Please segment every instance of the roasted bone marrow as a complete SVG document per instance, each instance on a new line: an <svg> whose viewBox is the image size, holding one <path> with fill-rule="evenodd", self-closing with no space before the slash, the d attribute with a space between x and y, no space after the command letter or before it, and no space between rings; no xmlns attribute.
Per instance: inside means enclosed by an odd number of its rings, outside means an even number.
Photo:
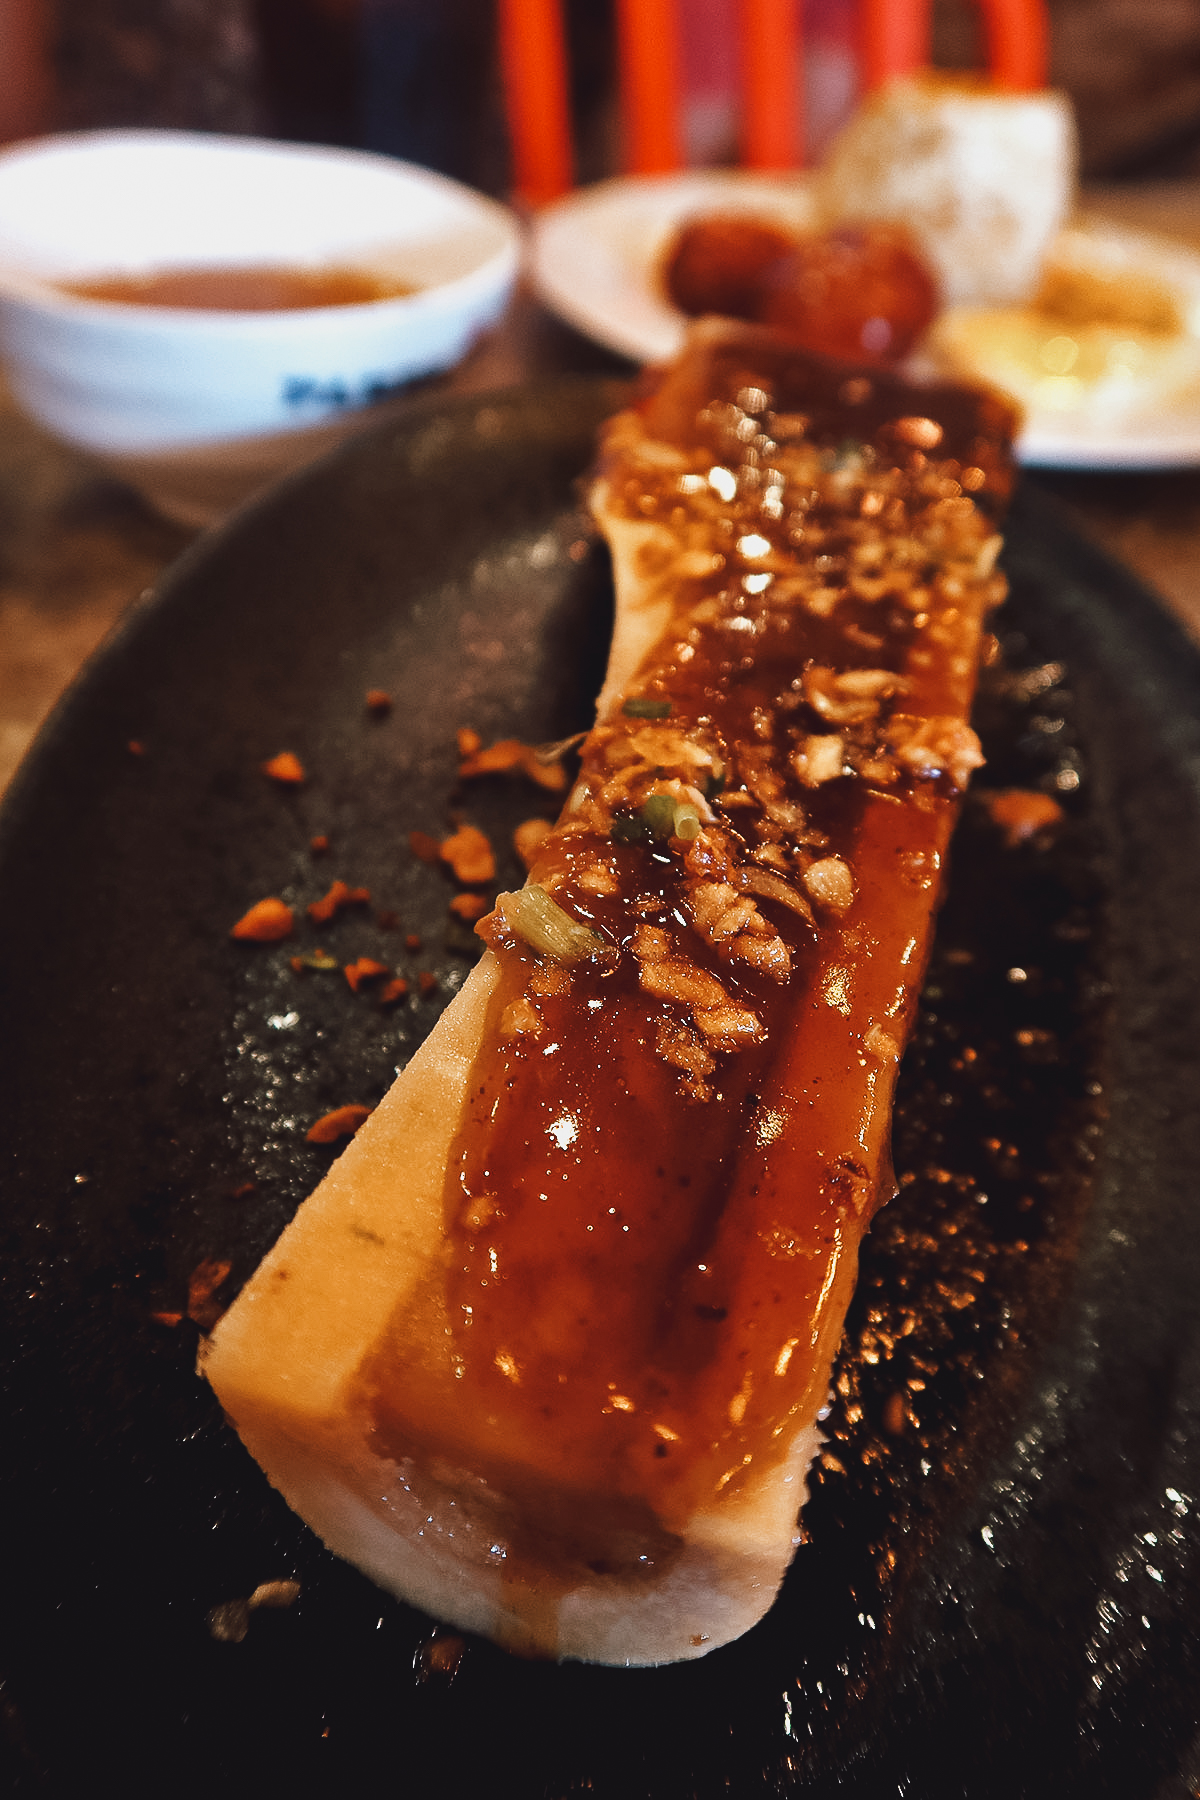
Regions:
<svg viewBox="0 0 1200 1800"><path fill-rule="evenodd" d="M989 611L1004 595L998 523L1011 487L1012 408L993 394L832 363L755 328L703 322L680 359L604 430L590 491L593 514L613 553L617 616L608 672L574 787L524 886L479 924L487 949L455 1002L217 1326L201 1364L246 1445L297 1513L383 1587L437 1616L527 1653L633 1665L694 1658L740 1635L767 1611L799 1540L798 1516L864 1232L892 1191L889 1140L892 1091L928 953L950 833L980 747L968 721Z"/></svg>

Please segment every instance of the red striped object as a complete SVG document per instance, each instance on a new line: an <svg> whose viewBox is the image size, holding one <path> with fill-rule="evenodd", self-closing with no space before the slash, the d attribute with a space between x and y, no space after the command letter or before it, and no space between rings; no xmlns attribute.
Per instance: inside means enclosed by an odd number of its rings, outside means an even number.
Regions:
<svg viewBox="0 0 1200 1800"><path fill-rule="evenodd" d="M784 170L802 161L803 127L801 47L802 41L798 0L741 0L740 11L742 74L742 161L746 167L763 170Z"/></svg>
<svg viewBox="0 0 1200 1800"><path fill-rule="evenodd" d="M516 196L530 205L544 204L566 192L572 185L572 158L567 89L565 38L560 0L499 0L499 43L513 161L513 188Z"/></svg>

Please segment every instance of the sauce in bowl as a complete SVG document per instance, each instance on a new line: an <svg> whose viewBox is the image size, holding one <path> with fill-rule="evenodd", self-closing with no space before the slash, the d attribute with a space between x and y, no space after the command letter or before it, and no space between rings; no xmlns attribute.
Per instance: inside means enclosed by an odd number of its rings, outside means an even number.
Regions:
<svg viewBox="0 0 1200 1800"><path fill-rule="evenodd" d="M294 310L363 304L417 292L415 287L361 267L252 265L180 267L127 274L114 273L83 280L58 283L61 291L80 298L125 304L191 310L240 312Z"/></svg>

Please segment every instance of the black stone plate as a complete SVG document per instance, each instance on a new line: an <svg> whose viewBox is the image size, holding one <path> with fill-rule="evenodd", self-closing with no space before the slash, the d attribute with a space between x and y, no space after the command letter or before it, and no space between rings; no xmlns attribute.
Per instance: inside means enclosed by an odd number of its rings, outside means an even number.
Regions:
<svg viewBox="0 0 1200 1800"><path fill-rule="evenodd" d="M203 1262L229 1263L228 1299L330 1160L303 1134L331 1106L376 1100L470 966L470 934L447 925L451 883L408 851L410 830L444 834L457 807L501 843L545 798L521 779L456 785L455 727L540 740L584 726L602 665L611 602L603 554L589 544L574 485L615 389L580 383L425 407L287 485L186 556L94 661L52 720L10 794L0 831L0 1542L0 1773L14 1794L358 1794L681 1800L722 1796L1182 1797L1200 1780L1200 1051L1200 668L1189 644L1129 576L1084 545L1028 486L1012 517L1005 668L989 675L979 713L991 761L982 784L1042 787L1064 803L1059 831L1009 850L978 797L968 808L897 1120L899 1195L869 1238L801 1549L776 1608L743 1641L690 1666L638 1672L527 1664L444 1633L329 1556L268 1488L193 1373L198 1328L185 1318L189 1275ZM321 945L343 962L372 955L407 974L413 993L391 1011L335 973L293 973L288 956ZM285 946L234 944L228 927L265 893L295 901L304 922ZM282 1577L302 1584L294 1606L254 1611L240 1643L213 1636L212 1611ZM318 931L302 914L335 875L370 888L373 900ZM287 748L308 767L303 788L280 790L258 765ZM363 705L375 686L394 697L384 718Z"/></svg>

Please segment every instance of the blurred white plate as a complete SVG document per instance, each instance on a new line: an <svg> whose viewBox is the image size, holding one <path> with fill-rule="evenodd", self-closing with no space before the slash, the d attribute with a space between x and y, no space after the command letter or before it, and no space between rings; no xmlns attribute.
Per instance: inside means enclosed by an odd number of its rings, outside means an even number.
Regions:
<svg viewBox="0 0 1200 1800"><path fill-rule="evenodd" d="M695 170L665 177L617 179L586 188L543 210L534 221L532 253L533 278L540 298L567 322L609 348L640 362L667 361L681 349L688 320L668 299L658 273L669 238L686 217L706 212L741 210L803 229L814 220L814 207L804 175L767 176L731 171Z"/></svg>
<svg viewBox="0 0 1200 1800"><path fill-rule="evenodd" d="M816 216L809 179L802 173L770 176L739 171L694 170L664 177L618 179L586 188L545 209L535 221L531 255L533 280L540 299L563 319L604 346L642 363L668 360L680 350L688 320L666 298L659 275L664 249L684 218L704 212L742 210L805 228ZM1016 447L1020 462L1031 466L1127 470L1200 464L1200 390L1103 419L1031 405ZM1200 369L1200 254L1180 243L1091 217L1070 235L1088 239L1102 268L1125 267L1169 283L1179 294Z"/></svg>

